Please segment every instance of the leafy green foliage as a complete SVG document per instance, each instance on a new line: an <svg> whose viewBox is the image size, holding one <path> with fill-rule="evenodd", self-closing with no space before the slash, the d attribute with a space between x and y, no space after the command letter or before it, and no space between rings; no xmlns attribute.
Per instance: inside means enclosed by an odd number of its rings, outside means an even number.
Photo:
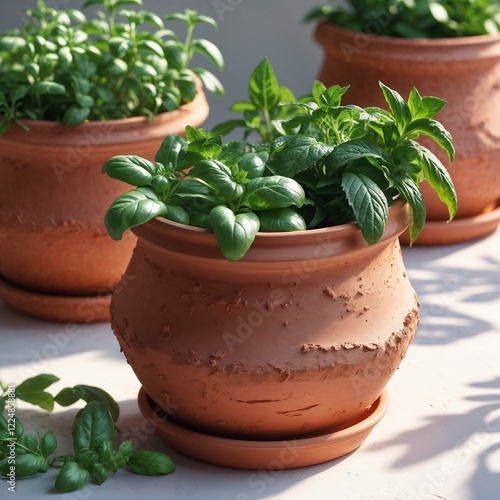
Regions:
<svg viewBox="0 0 500 500"><path fill-rule="evenodd" d="M278 125L278 120L283 120L293 113L293 109L287 109L277 105L281 102L288 101L295 101L294 95L288 87L280 86L270 62L265 57L253 71L249 79L248 88L249 101L240 101L233 104L231 110L241 114L241 118L235 119L220 123L209 133L213 136L226 135L238 128L243 128L245 139L253 135L262 142L269 142L282 135L283 125Z"/></svg>
<svg viewBox="0 0 500 500"><path fill-rule="evenodd" d="M22 478L45 472L50 468L61 469L55 481L55 489L60 492L71 492L81 489L90 481L100 485L113 473L122 468L127 468L134 473L149 476L160 474L169 474L175 471L175 466L170 457L160 452L144 450L136 451L133 441L125 441L114 451L113 440L116 419L119 413L117 403L104 390L91 386L79 385L72 388L64 389L52 400L51 408L54 400L66 407L80 399L88 400L86 406L76 414L72 433L74 454L67 454L50 457L57 451L57 439L52 431L36 435L26 434L22 423L17 417L13 417L7 405L7 418L0 413L0 474L7 477L15 460L15 473L17 478ZM45 407L52 396L43 390L58 380L54 375L39 375L25 381L17 386L15 393L21 399L20 390L24 400L38 405L41 401ZM8 393L8 386L0 382L0 387L4 393ZM6 402L2 396L1 402Z"/></svg>
<svg viewBox="0 0 500 500"><path fill-rule="evenodd" d="M500 5L497 0L388 0L384 3L377 0L346 0L346 6L342 6L335 2L325 2L313 8L305 17L305 21L325 21L351 30L386 36L413 38L442 38L494 34L500 32Z"/></svg>
<svg viewBox="0 0 500 500"><path fill-rule="evenodd" d="M295 180L279 175L270 175L265 170L268 152L260 150L258 146L251 146L237 140L224 145L220 137L210 137L202 130L186 127L187 141L176 135L170 135L165 139L156 156L156 166L145 160L134 157L116 156L107 161L102 172L139 187L122 195L115 200L105 215L105 223L110 236L119 240L125 230L143 223L159 215L176 222L212 229L222 251L228 260L235 261L243 257L253 242L258 230L281 230L285 231L303 229L305 224L300 215L290 207L301 207L305 200L303 188ZM291 210L280 212L281 224L271 225L269 219L261 229L260 219L269 210L288 208ZM188 171L183 170L192 165Z"/></svg>
<svg viewBox="0 0 500 500"><path fill-rule="evenodd" d="M83 6L98 6L96 19L88 20L83 13L74 9L58 10L48 7L43 0L38 0L36 9L25 10L29 20L23 28L11 30L0 37L0 112L6 117L0 125L0 136L12 122L21 124L22 119L61 121L68 125L76 125L87 120L105 120L144 115L151 118L160 113L173 110L193 99L197 93L196 79L200 79L207 90L222 96L224 90L218 79L204 68L190 68L193 55L199 54L220 70L224 65L223 55L211 41L194 37L194 30L198 24L206 24L218 29L214 20L187 8L182 14L169 14L163 20L154 13L122 7L143 6L142 0L87 0ZM164 27L169 22L183 23L186 33L184 41L173 31Z"/></svg>

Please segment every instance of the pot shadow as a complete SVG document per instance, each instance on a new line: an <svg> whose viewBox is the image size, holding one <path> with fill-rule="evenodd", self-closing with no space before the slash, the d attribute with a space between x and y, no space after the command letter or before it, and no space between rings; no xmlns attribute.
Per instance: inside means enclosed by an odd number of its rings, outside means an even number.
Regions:
<svg viewBox="0 0 500 500"><path fill-rule="evenodd" d="M479 307L477 315L469 312L472 308L463 307L467 304L484 304L493 303L500 298L500 258L496 255L478 255L474 258L480 263L472 269L455 265L449 265L441 259L462 249L464 245L456 245L449 248L432 248L404 249L404 260L408 275L421 303L420 314L421 322L413 344L424 345L443 345L492 330L493 324L484 318Z"/></svg>
<svg viewBox="0 0 500 500"><path fill-rule="evenodd" d="M130 440L135 442L138 448L160 451L168 454L176 463L175 480L176 485L184 485L194 482L201 485L200 489L203 493L203 498L208 499L226 500L243 499L248 500L265 498L281 494L288 489L293 488L294 484L322 473L349 458L357 449L337 459L320 464L293 469L284 469L277 459L270 462L269 467L258 470L233 468L211 464L197 459L191 458L175 450L163 441L160 435L156 433L154 424L144 418L137 406L137 400L133 399L119 402L124 414L117 423L121 433L119 441Z"/></svg>
<svg viewBox="0 0 500 500"><path fill-rule="evenodd" d="M429 460L451 451L454 453L443 459L441 465L451 461L457 473L465 465L472 473L467 487L471 489L471 498L490 498L493 491L500 491L500 463L498 457L500 446L500 376L488 381L470 384L469 387L495 391L466 397L463 400L483 403L469 411L463 413L434 415L427 417L427 423L420 428L408 430L389 440L378 442L377 449L394 446L406 448L402 456L392 464L396 468L409 467ZM497 466L492 467L493 460ZM439 470L439 464L435 468Z"/></svg>

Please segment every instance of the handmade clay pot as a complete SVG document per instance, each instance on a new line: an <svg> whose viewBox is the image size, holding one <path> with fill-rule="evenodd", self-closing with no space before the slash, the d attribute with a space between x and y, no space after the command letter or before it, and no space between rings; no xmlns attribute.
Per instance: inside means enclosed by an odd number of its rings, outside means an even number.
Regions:
<svg viewBox="0 0 500 500"><path fill-rule="evenodd" d="M450 165L443 151L430 142L424 142L443 162L449 170L458 195L459 207L455 223L445 224L448 217L447 208L424 181L422 185L427 207L427 219L433 223L425 227L416 244L451 243L478 237L494 230L500 221L500 175L498 167L500 160L500 36L479 36L444 39L404 39L355 33L327 23L320 23L315 32L316 39L324 51L324 60L318 78L327 85L351 85L342 102L366 106L388 107L379 86L379 81L398 91L406 98L413 86L417 88L421 95L431 95L445 99L448 105L435 117L451 132L456 150L455 162Z"/></svg>
<svg viewBox="0 0 500 500"><path fill-rule="evenodd" d="M17 125L11 126L0 140L0 296L13 308L34 316L57 321L78 321L89 322L109 319L110 292L120 285L127 286L126 276L122 277L137 240L129 232L120 243L111 240L104 226L104 214L116 197L130 188L126 185L102 174L101 169L106 160L115 155L132 153L152 160L164 137L171 133L183 133L186 124L200 125L208 116L208 106L204 93L200 90L195 100L173 112L165 113L148 122L145 117L86 123L71 128L59 123L25 120L29 133Z"/></svg>
<svg viewBox="0 0 500 500"><path fill-rule="evenodd" d="M111 306L112 328L128 361L150 398L177 424L204 433L232 438L256 440L306 436L339 429L362 416L377 399L404 357L418 325L418 301L406 274L398 240L409 221L407 205L397 201L391 208L387 229L378 244L368 247L356 225L348 224L336 227L292 233L259 233L246 256L238 262L229 262L223 256L211 232L178 224L158 218L133 229L139 240L126 273L132 279L127 287L114 293Z"/></svg>

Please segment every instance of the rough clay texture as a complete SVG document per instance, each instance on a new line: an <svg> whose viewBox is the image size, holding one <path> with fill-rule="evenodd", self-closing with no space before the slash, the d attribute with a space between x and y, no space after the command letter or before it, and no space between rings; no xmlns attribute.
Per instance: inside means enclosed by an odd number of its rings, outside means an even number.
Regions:
<svg viewBox="0 0 500 500"><path fill-rule="evenodd" d="M498 169L500 161L500 35L468 37L455 39L417 40L372 36L348 31L323 22L317 26L315 37L324 50L324 61L318 77L327 85L351 85L342 102L366 106L388 107L378 86L379 81L398 91L406 99L412 87L416 87L422 96L431 95L445 99L448 105L435 117L451 132L456 150L455 161L451 166L442 150L430 142L423 141L447 166L457 191L459 203L457 218L472 217L495 209L500 201L500 187ZM445 206L424 182L422 186L427 205L428 220L448 220L448 214Z"/></svg>
<svg viewBox="0 0 500 500"><path fill-rule="evenodd" d="M152 159L165 136L171 133L182 133L186 124L201 124L209 113L205 95L201 92L194 101L174 112L161 115L148 123L145 117L87 123L74 127L67 127L60 123L25 121L31 131L26 132L18 126L11 126L0 140L0 274L2 278L15 285L39 292L80 296L105 293L117 287L135 246L136 238L129 233L119 242L112 241L103 225L104 214L114 199L130 187L101 173L102 165L112 156L122 154L134 154Z"/></svg>
<svg viewBox="0 0 500 500"><path fill-rule="evenodd" d="M250 439L308 435L328 429L335 429L360 416L376 399L404 357L418 325L418 301L406 275L397 237L408 224L407 208L398 202L392 209L387 233L377 245L368 248L355 225L296 233L259 234L249 253L242 261L231 263L224 259L210 233L157 219L136 229L139 241L126 274L131 278L129 285L114 293L111 308L113 329L128 361L151 398L176 421L200 431Z"/></svg>

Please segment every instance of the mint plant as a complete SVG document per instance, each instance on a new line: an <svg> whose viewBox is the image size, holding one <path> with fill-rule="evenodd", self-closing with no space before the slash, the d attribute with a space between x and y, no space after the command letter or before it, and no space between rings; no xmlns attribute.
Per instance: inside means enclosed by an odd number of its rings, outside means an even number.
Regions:
<svg viewBox="0 0 500 500"><path fill-rule="evenodd" d="M390 0L383 2L376 0L346 0L344 7L337 2L325 2L311 9L305 17L305 22L316 21L322 21L329 22L350 30L369 33L376 28L376 34L385 36L415 38L443 38L495 34L500 33L500 5L497 0Z"/></svg>
<svg viewBox="0 0 500 500"><path fill-rule="evenodd" d="M55 434L51 431L34 434L26 434L22 421L13 414L10 406L12 397L7 384L0 381L2 410L6 410L7 417L0 413L0 474L5 477L9 476L15 462L15 478L23 478L46 472L51 468L60 469L55 482L55 489L60 492L71 492L81 489L90 481L100 485L112 474L123 468L140 475L171 474L175 469L175 465L169 456L160 452L145 450L137 450L133 441L123 441L115 451L113 443L115 424L119 414L119 407L112 397L106 392L96 387L81 385L61 390L54 398L45 389L59 379L51 375L43 374L26 380L15 387L15 397L34 404L51 411L55 401L64 406L68 406L80 399L87 401L87 405L76 414L72 432L73 452L54 456L58 446Z"/></svg>
<svg viewBox="0 0 500 500"><path fill-rule="evenodd" d="M132 10L123 7L144 5L142 0L87 0L83 7L98 6L97 18L89 20L81 11L74 9L56 10L47 6L43 0L38 0L36 9L25 10L29 21L23 28L11 30L0 37L0 112L5 116L0 126L0 136L13 121L24 127L21 119L60 121L68 125L76 125L87 120L108 120L144 115L151 119L157 114L177 109L180 105L192 101L197 92L197 79L201 80L208 91L223 95L223 87L217 78L205 68L191 68L192 56L197 53L205 57L218 69L223 69L224 61L221 52L212 42L193 36L196 26L203 23L218 29L213 19L188 9L181 13L169 14L162 19L154 13L144 10ZM183 24L186 32L184 40L165 25L174 22Z"/></svg>
<svg viewBox="0 0 500 500"><path fill-rule="evenodd" d="M363 108L353 105L342 105L341 100L348 88L335 85L327 89L321 82L314 82L310 98L273 104L280 88L270 65L265 60L251 76L251 91L260 97L251 103L262 117L265 109L284 108L283 112L274 112L276 118L263 124L263 133L247 120L239 121L245 140L255 131L262 141L254 145L246 140L223 143L220 136L190 127L186 128L186 140L173 135L166 138L153 163L135 156L117 156L105 163L103 173L138 187L116 199L105 215L105 223L111 238L120 239L124 231L159 216L181 223L212 230L224 255L231 261L242 259L259 231L294 231L356 222L368 244L374 244L380 239L386 227L390 205L399 197L409 202L411 217L409 233L412 244L422 229L426 216L425 204L419 184L425 179L447 206L451 221L457 210L457 196L447 169L432 152L418 142L419 136L427 136L437 143L453 162L455 152L450 134L434 117L445 105L445 100L430 96L423 97L414 88L406 101L400 94L380 83L389 111L375 107Z"/></svg>

